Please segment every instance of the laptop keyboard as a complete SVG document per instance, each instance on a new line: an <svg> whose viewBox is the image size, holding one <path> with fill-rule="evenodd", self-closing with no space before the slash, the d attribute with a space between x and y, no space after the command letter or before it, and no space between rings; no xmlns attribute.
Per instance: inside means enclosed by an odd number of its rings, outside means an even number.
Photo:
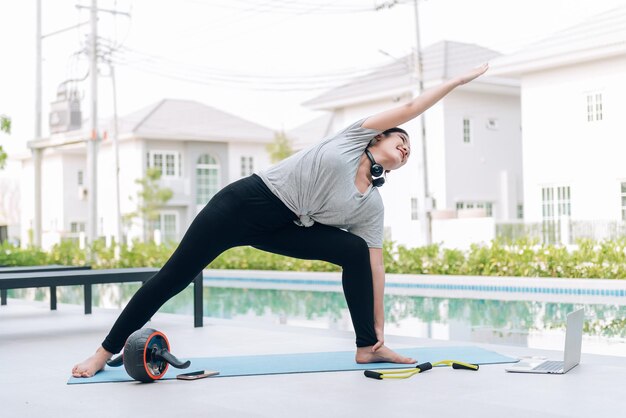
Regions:
<svg viewBox="0 0 626 418"><path fill-rule="evenodd" d="M549 371L555 372L560 371L562 370L564 366L564 362L560 361L547 361L543 363L534 368L534 370Z"/></svg>

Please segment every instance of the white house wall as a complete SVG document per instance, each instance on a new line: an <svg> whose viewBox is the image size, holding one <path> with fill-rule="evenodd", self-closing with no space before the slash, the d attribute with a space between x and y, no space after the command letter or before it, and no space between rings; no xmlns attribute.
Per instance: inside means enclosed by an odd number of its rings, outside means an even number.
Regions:
<svg viewBox="0 0 626 418"><path fill-rule="evenodd" d="M20 197L21 201L20 226L20 237L21 245L24 246L34 244L31 240L31 232L34 226L34 165L32 159L24 159L22 162L22 166L20 178Z"/></svg>
<svg viewBox="0 0 626 418"><path fill-rule="evenodd" d="M267 153L265 144L243 143L238 143L230 142L228 150L228 166L229 170L228 174L229 184L241 178L241 157L253 157L253 173L268 168L271 164L268 152Z"/></svg>
<svg viewBox="0 0 626 418"><path fill-rule="evenodd" d="M626 106L626 57L622 56L590 63L527 74L523 77L522 104L525 214L528 221L538 221L542 219L542 187L570 186L572 219L585 220L621 220L620 182L626 181L626 165L623 160L626 153L626 135L623 128L623 110ZM586 95L602 93L603 120L588 122Z"/></svg>
<svg viewBox="0 0 626 418"><path fill-rule="evenodd" d="M112 141L107 140L100 143L98 155L98 216L99 222L97 230L98 234L109 237L117 235L115 175L115 159ZM144 177L145 162L142 158L142 149L140 141L130 138L119 141L119 156L120 212L122 216L136 210L136 196L139 189L134 180ZM139 236L139 231L134 234L130 236Z"/></svg>
<svg viewBox="0 0 626 418"><path fill-rule="evenodd" d="M494 203L493 216L498 219L503 219L505 214L515 218L517 202L522 203L521 183L522 179L520 100L518 96L489 94L457 90L446 97L443 103L445 110L445 156L446 174L445 205L438 205L438 208L455 209L458 201L486 201ZM513 184L508 186L509 194L513 195L511 199L502 198L501 174L504 170ZM469 118L471 122L471 143L463 143L463 118ZM488 118L497 121L497 126L494 130L487 127ZM428 163L438 164L441 160L441 154L431 159ZM436 129L436 123L427 125L427 130Z"/></svg>
<svg viewBox="0 0 626 418"><path fill-rule="evenodd" d="M62 181L63 189L63 195L56 201L54 206L60 206L63 213L63 223L58 225L58 229L62 231L66 234L71 232L71 222L87 223L88 199L81 199L79 192L78 178L79 172L83 172L83 186L87 185L86 168L86 164L84 150L80 149L62 153L62 163L63 177ZM49 202L43 196L42 203L42 210L47 211L43 207Z"/></svg>
<svg viewBox="0 0 626 418"><path fill-rule="evenodd" d="M64 193L64 178L62 162L62 155L55 151L46 151L42 162L41 173L42 230L42 248L47 249L57 242L63 229L64 221L63 199ZM22 177L22 205L23 211L21 225L21 238L23 246L31 243L30 237L32 232L34 215L34 187L33 183L34 173L32 160L25 160L23 166L26 173L30 174Z"/></svg>
<svg viewBox="0 0 626 418"><path fill-rule="evenodd" d="M444 102L439 102L425 112L425 131L427 154L428 181L429 193L434 200L435 209L448 208L447 187L448 170L453 170L454 168L448 168L446 164L446 132L444 123L447 116L445 112ZM414 162L418 163L416 168L411 172L416 182L419 182L419 199L422 200L423 193L422 164L422 151L421 116L413 121L415 128L412 132L412 143L414 155Z"/></svg>

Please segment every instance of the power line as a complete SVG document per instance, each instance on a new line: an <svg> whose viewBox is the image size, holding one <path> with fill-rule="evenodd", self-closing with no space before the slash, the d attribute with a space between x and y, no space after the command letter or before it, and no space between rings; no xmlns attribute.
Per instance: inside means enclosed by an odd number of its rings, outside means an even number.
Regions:
<svg viewBox="0 0 626 418"><path fill-rule="evenodd" d="M402 67L389 69L384 67L370 68L340 76L327 75L310 77L294 76L289 77L271 76L266 77L250 74L232 74L221 72L213 72L205 67L191 67L178 64L173 65L157 61L137 60L128 59L128 57L112 54L111 58L115 63L165 77L188 82L213 85L219 84L254 90L291 91L297 90L304 91L326 89L335 87L339 85L349 83L356 79L361 82L383 78L404 75L408 72Z"/></svg>

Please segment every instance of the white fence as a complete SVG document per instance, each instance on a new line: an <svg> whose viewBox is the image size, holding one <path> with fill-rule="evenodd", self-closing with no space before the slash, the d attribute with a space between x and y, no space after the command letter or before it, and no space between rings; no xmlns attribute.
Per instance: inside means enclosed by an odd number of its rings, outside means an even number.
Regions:
<svg viewBox="0 0 626 418"><path fill-rule="evenodd" d="M522 239L535 240L544 244L555 244L570 245L574 244L580 239L589 239L597 241L626 238L626 221L603 221L599 220L587 221L570 220L566 218L554 221L530 223L521 221L513 222L496 222L492 217L478 217L474 218L464 218L432 219L432 242L441 244L446 248L468 249L472 243L487 243L496 238L512 241Z"/></svg>

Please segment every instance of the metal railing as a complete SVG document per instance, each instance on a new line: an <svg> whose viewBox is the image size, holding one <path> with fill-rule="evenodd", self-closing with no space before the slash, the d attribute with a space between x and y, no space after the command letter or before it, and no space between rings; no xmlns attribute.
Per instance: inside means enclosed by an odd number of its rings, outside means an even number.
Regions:
<svg viewBox="0 0 626 418"><path fill-rule="evenodd" d="M525 239L536 240L544 244L561 244L566 245L575 244L578 239L589 239L597 241L606 240L611 240L626 237L626 221L604 221L600 220L582 221L566 219L560 220L539 222L534 223L520 222L496 223L496 237L508 241L513 241L521 239Z"/></svg>

